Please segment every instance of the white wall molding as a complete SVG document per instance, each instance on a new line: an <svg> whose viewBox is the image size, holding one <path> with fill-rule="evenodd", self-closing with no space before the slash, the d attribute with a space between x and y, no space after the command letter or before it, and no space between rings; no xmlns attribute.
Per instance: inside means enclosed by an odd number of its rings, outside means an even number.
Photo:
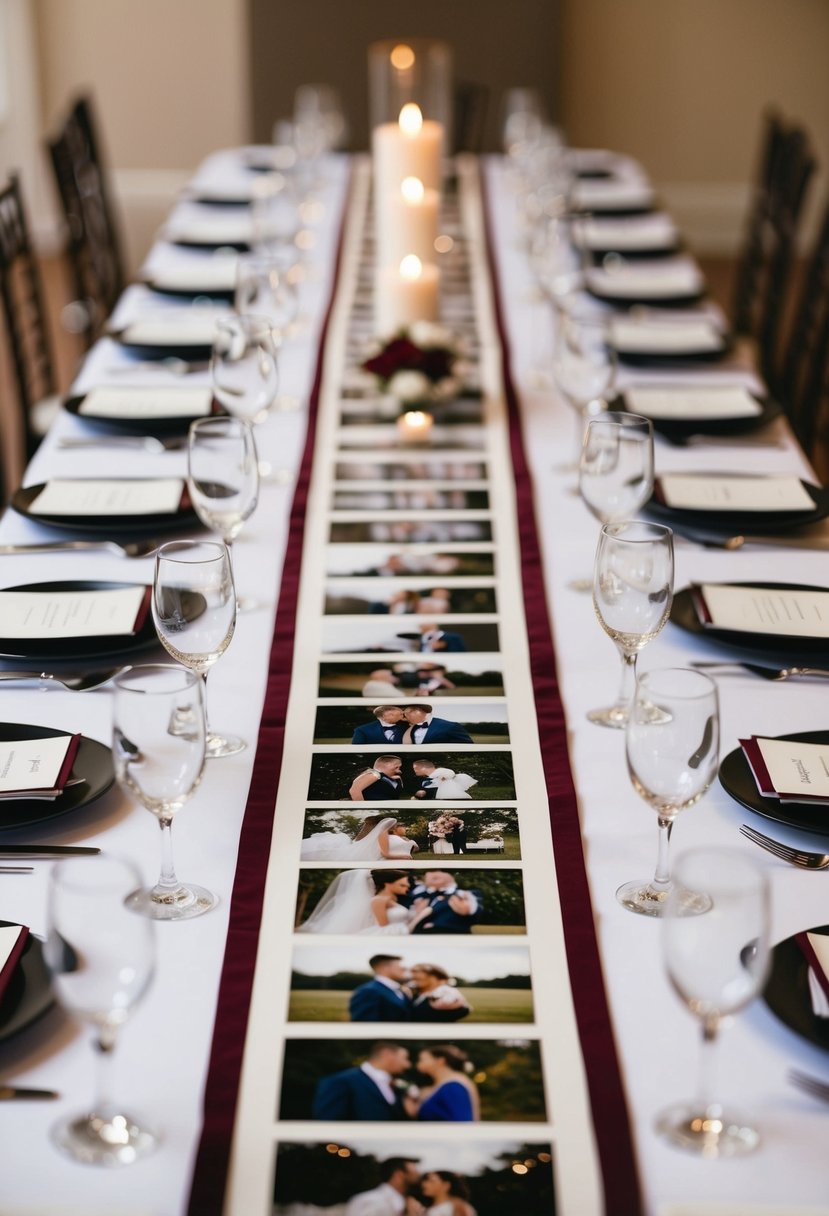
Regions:
<svg viewBox="0 0 829 1216"><path fill-rule="evenodd" d="M664 183L656 183L658 195L665 207L673 216L683 236L692 250L699 255L718 256L734 256L740 248L750 194L749 188L743 183Z"/></svg>

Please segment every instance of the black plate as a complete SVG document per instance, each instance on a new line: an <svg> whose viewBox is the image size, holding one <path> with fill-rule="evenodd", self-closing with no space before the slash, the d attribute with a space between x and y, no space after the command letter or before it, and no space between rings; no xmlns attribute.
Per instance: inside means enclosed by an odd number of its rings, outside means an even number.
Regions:
<svg viewBox="0 0 829 1216"><path fill-rule="evenodd" d="M125 330L110 330L105 335L116 341L127 351L133 352L144 359L155 359L176 358L191 362L203 362L209 360L212 354L212 343L198 344L165 344L161 345L129 341L124 338Z"/></svg>
<svg viewBox="0 0 829 1216"><path fill-rule="evenodd" d="M592 287L586 281L585 289L591 296L618 309L630 309L641 306L667 308L680 308L695 304L702 300L706 294L705 287L686 293L672 296L656 295L620 295L599 291Z"/></svg>
<svg viewBox="0 0 829 1216"><path fill-rule="evenodd" d="M234 289L229 288L206 289L202 287L172 287L160 285L150 277L139 280L147 288L158 294L163 296L194 301L203 298L210 300L232 302L235 295Z"/></svg>
<svg viewBox="0 0 829 1216"><path fill-rule="evenodd" d="M44 800L6 799L0 801L0 831L24 828L53 819L86 806L98 799L112 787L115 777L110 749L97 741L82 735L72 770L72 776L86 778L83 784L67 788L60 796L51 801ZM31 725L0 722L0 738L4 741L35 738L48 738L64 735L66 731Z"/></svg>
<svg viewBox="0 0 829 1216"><path fill-rule="evenodd" d="M175 512L117 516L74 516L34 514L30 511L31 505L45 487L45 482L34 486L21 487L14 493L10 505L19 513L37 523L74 532L91 532L98 536L108 537L128 536L134 539L143 536L153 536L158 532L174 531L200 524L193 506L188 506Z"/></svg>
<svg viewBox="0 0 829 1216"><path fill-rule="evenodd" d="M684 509L670 507L652 498L646 505L647 514L681 532L684 526L694 533L701 532L716 536L728 537L741 533L786 533L794 529L810 525L829 516L829 490L800 481L814 503L814 509L810 511L740 512L723 510L719 508L708 511Z"/></svg>
<svg viewBox="0 0 829 1216"><path fill-rule="evenodd" d="M190 416L172 416L161 418L100 416L88 413L80 414L80 407L86 395L77 395L64 400L63 407L69 413L98 428L140 435L186 434L194 418ZM226 414L221 406L214 400L210 414L216 416ZM148 385L147 392L152 393L153 389Z"/></svg>
<svg viewBox="0 0 829 1216"><path fill-rule="evenodd" d="M49 972L44 959L42 942L30 932L17 967L6 988L0 1003L0 1042L7 1040L39 1018L54 1004ZM10 927L14 922L0 921L2 927Z"/></svg>
<svg viewBox="0 0 829 1216"><path fill-rule="evenodd" d="M762 995L765 1002L771 1011L784 1025L809 1042L825 1050L829 1050L829 1019L819 1018L814 1015L808 989L808 962L796 940L792 937L781 942L773 948L771 955L771 970ZM829 936L829 925L805 930L811 933Z"/></svg>
<svg viewBox="0 0 829 1216"><path fill-rule="evenodd" d="M711 419L651 420L655 431L672 441L680 444L691 435L735 435L752 432L765 426L781 413L781 407L777 402L769 398L756 398L761 406L762 413L748 417L725 418ZM623 393L613 401L612 410L629 410Z"/></svg>
<svg viewBox="0 0 829 1216"><path fill-rule="evenodd" d="M242 240L234 241L221 240L223 241L209 240L180 236L173 239L171 243L177 246L185 248L215 251L219 249L226 249L241 252L246 252L250 250L251 246L250 242Z"/></svg>
<svg viewBox="0 0 829 1216"><path fill-rule="evenodd" d="M723 340L720 347L713 349L687 350L680 352L649 352L645 351L629 352L615 348L618 359L622 363L633 366L674 369L686 364L713 363L719 361L732 352L734 345L734 338L729 334L723 334Z"/></svg>
<svg viewBox="0 0 829 1216"><path fill-rule="evenodd" d="M669 619L674 624L695 635L736 650L747 657L757 656L768 662L784 665L799 664L813 666L816 656L825 658L827 646L826 638L789 637L769 634L750 633L702 626L697 615L690 588L684 588L675 593ZM732 581L728 585L741 586L752 586L773 590L792 590L825 591L827 587L753 580L745 582Z"/></svg>
<svg viewBox="0 0 829 1216"><path fill-rule="evenodd" d="M740 746L724 758L720 765L719 776L720 783L729 795L746 808L776 822L824 836L829 836L829 817L827 807L803 803L782 803L779 799L766 797L759 793L753 774ZM826 744L829 740L829 731L824 730L777 736L778 738L796 742Z"/></svg>

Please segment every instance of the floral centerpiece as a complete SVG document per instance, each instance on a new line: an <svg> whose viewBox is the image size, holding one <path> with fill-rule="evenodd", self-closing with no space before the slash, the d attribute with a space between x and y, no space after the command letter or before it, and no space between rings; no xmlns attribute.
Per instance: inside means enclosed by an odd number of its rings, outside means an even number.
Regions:
<svg viewBox="0 0 829 1216"><path fill-rule="evenodd" d="M375 376L384 391L396 400L404 410L418 409L430 410L435 406L453 399L459 393L460 383L454 372L458 356L453 336L447 328L432 322L418 321L379 343L362 364L363 370Z"/></svg>

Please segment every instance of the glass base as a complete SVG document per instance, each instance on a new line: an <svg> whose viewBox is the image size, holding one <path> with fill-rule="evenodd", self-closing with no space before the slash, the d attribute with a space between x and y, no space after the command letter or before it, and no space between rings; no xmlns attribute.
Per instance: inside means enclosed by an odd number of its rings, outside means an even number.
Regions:
<svg viewBox="0 0 829 1216"><path fill-rule="evenodd" d="M634 880L621 885L616 892L616 900L629 911L642 915L660 918L664 913L664 907L672 888L670 884L657 888L650 880ZM684 890L683 894L682 915L699 915L711 909L712 901L707 896Z"/></svg>
<svg viewBox="0 0 829 1216"><path fill-rule="evenodd" d="M760 1145L760 1134L736 1111L724 1111L715 1106L703 1112L689 1104L676 1104L657 1115L655 1126L658 1133L672 1144L683 1149L709 1158L743 1156L752 1152Z"/></svg>
<svg viewBox="0 0 829 1216"><path fill-rule="evenodd" d="M209 911L218 904L218 896L200 886L189 884L181 884L170 893L160 888L139 889L132 893L125 902L127 907L139 914L153 919L166 921L191 919Z"/></svg>
<svg viewBox="0 0 829 1216"><path fill-rule="evenodd" d="M236 735L220 735L211 732L207 739L206 748L206 759L221 758L237 754L244 750L247 746L246 742Z"/></svg>
<svg viewBox="0 0 829 1216"><path fill-rule="evenodd" d="M57 1147L77 1161L86 1164L119 1167L130 1165L140 1157L152 1152L160 1142L158 1134L131 1115L111 1110L102 1115L92 1113L68 1116L53 1126L50 1132L51 1139Z"/></svg>
<svg viewBox="0 0 829 1216"><path fill-rule="evenodd" d="M629 717L629 706L617 704L607 708L592 710L587 713L588 720L595 724L610 728L623 730L626 728Z"/></svg>
<svg viewBox="0 0 829 1216"><path fill-rule="evenodd" d="M592 577L576 578L569 581L567 585L568 589L580 593L590 593L593 589L593 581Z"/></svg>
<svg viewBox="0 0 829 1216"><path fill-rule="evenodd" d="M248 613L260 610L263 606L263 602L259 600L249 597L243 596L237 598L237 612L242 613Z"/></svg>

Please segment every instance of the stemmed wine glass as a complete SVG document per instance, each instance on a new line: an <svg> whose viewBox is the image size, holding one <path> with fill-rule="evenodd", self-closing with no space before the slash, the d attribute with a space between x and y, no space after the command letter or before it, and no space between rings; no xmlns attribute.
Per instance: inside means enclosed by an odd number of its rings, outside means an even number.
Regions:
<svg viewBox="0 0 829 1216"><path fill-rule="evenodd" d="M575 460L566 468L578 468L585 424L589 418L606 410L608 397L615 375L615 354L608 341L607 322L601 316L577 312L568 297L556 301L556 319L554 353L554 377L557 388L576 412L577 422Z"/></svg>
<svg viewBox="0 0 829 1216"><path fill-rule="evenodd" d="M589 711L587 716L593 723L622 730L626 726L633 692L637 656L647 643L660 632L667 620L672 603L674 574L673 535L669 527L632 520L623 520L605 524L601 532L595 558L593 582L593 604L600 624L616 644L622 659L622 680L618 698L611 707Z"/></svg>
<svg viewBox="0 0 829 1216"><path fill-rule="evenodd" d="M112 1099L109 1090L110 1064L120 1030L151 984L155 965L154 928L148 920L132 915L126 902L141 880L133 863L103 854L95 858L79 857L59 861L51 873L48 900L48 935L44 953L58 1000L73 1015L91 1025L98 1069L96 1094L91 1106L81 1113L69 1114L51 1129L52 1142L79 1162L110 1166L128 1165L157 1146L158 1134Z"/></svg>
<svg viewBox="0 0 829 1216"><path fill-rule="evenodd" d="M753 1151L761 1141L757 1129L745 1117L720 1103L716 1096L714 1056L719 1028L725 1019L744 1008L761 991L769 968L770 896L768 879L758 865L741 851L718 846L690 850L677 860L674 886L666 904L662 929L664 962L670 980L679 997L700 1020L702 1031L702 1054L698 1095L693 1102L671 1106L657 1117L656 1130L675 1145L708 1158L742 1155ZM704 896L710 909L705 915L687 914L688 896L694 901Z"/></svg>
<svg viewBox="0 0 829 1216"><path fill-rule="evenodd" d="M711 786L717 771L719 747L719 718L717 688L712 678L691 668L652 669L638 678L626 731L626 753L629 776L637 793L657 811L659 834L658 858L653 880L636 880L623 884L616 893L618 901L631 912L662 917L666 900L672 888L669 860L669 843L677 813L696 804ZM696 899L687 891L683 915L705 912L710 904L701 896Z"/></svg>
<svg viewBox="0 0 829 1216"><path fill-rule="evenodd" d="M256 446L251 426L243 419L219 416L195 420L190 426L188 437L188 490L193 506L202 524L218 533L229 549L258 503L259 477Z"/></svg>
<svg viewBox="0 0 829 1216"><path fill-rule="evenodd" d="M289 248L278 252L246 255L238 257L234 303L237 314L265 317L269 322L275 347L279 352L297 326L299 310L299 268ZM280 411L299 409L297 397L278 394L272 406Z"/></svg>
<svg viewBox="0 0 829 1216"><path fill-rule="evenodd" d="M205 683L205 720L207 674L228 647L235 631L237 605L229 551L224 543L212 542L174 541L166 543L157 551L152 599L152 611L157 633L164 647L173 658L202 677ZM233 755L244 749L247 744L237 736L216 734L207 726L206 752L208 759Z"/></svg>
<svg viewBox="0 0 829 1216"><path fill-rule="evenodd" d="M113 754L117 783L157 817L161 831L162 856L159 880L151 889L135 889L128 900L130 908L156 920L182 920L200 915L216 905L217 897L205 888L180 882L175 873L171 841L172 819L199 786L205 765L206 727L202 684L197 674L173 665L158 664L134 667L115 680Z"/></svg>
<svg viewBox="0 0 829 1216"><path fill-rule="evenodd" d="M246 314L224 317L216 324L211 361L211 377L215 397L230 414L247 420L255 427L262 424L276 404L279 383L278 356L271 323L268 317ZM271 471L269 462L261 462L259 469L262 480L267 479ZM286 481L287 475L275 475L278 482Z"/></svg>

